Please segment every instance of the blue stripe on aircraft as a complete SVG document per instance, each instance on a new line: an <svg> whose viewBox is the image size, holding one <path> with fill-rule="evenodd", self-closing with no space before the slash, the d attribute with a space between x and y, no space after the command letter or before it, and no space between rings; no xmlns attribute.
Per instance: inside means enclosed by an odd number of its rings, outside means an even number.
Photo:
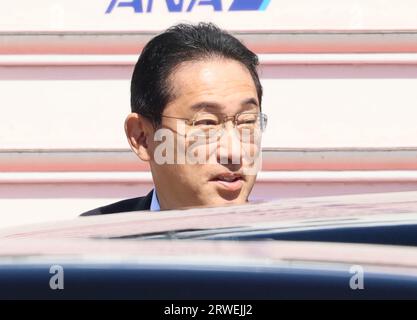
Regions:
<svg viewBox="0 0 417 320"><path fill-rule="evenodd" d="M253 10L255 11L259 10L265 1L266 0L250 0L252 1L244 0L234 0L229 9L229 11L249 11Z"/></svg>

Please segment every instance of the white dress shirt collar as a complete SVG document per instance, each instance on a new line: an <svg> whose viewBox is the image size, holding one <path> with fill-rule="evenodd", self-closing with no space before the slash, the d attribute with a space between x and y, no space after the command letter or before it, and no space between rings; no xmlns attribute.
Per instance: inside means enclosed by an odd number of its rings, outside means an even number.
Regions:
<svg viewBox="0 0 417 320"><path fill-rule="evenodd" d="M150 211L160 211L160 205L157 197L156 190L154 187L153 191L151 203L150 207Z"/></svg>

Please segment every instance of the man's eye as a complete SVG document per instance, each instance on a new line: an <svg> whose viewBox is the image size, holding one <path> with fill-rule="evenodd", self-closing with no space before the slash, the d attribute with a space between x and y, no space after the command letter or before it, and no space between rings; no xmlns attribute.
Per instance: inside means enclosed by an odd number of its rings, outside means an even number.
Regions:
<svg viewBox="0 0 417 320"><path fill-rule="evenodd" d="M256 119L243 119L238 121L238 125L254 125L256 123Z"/></svg>
<svg viewBox="0 0 417 320"><path fill-rule="evenodd" d="M217 125L217 121L210 119L201 119L203 120L199 120L195 122L195 125L200 126L204 126Z"/></svg>
<svg viewBox="0 0 417 320"><path fill-rule="evenodd" d="M239 123L246 124L254 124L256 120L254 119L247 119L242 121Z"/></svg>

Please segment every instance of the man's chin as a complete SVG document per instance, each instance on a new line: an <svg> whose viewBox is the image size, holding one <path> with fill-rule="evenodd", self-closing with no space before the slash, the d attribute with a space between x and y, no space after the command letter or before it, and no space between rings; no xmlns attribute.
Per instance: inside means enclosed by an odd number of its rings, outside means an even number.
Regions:
<svg viewBox="0 0 417 320"><path fill-rule="evenodd" d="M222 191L217 190L217 194L210 199L208 199L207 204L209 206L219 206L238 205L247 203L247 197L243 196L242 192L244 191L241 188L240 190L234 191L228 191L220 190Z"/></svg>
<svg viewBox="0 0 417 320"><path fill-rule="evenodd" d="M241 197L239 193L235 194L228 193L226 194L220 194L214 195L202 203L200 204L196 204L185 206L181 206L181 208L176 208L179 209L205 208L218 207L234 205L241 205L247 203L247 197L246 199Z"/></svg>

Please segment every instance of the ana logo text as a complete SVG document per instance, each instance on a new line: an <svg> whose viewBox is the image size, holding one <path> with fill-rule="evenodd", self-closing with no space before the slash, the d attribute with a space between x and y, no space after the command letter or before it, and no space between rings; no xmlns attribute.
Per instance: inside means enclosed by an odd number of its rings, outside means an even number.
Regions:
<svg viewBox="0 0 417 320"><path fill-rule="evenodd" d="M224 1L220 0L165 0L166 6L169 12L192 12L195 7L202 6L208 6L212 7L214 11L261 11L266 10L271 0L233 0L229 8L224 8ZM149 13L153 12L154 4L154 0L133 0L129 1L111 0L111 1L105 13L108 14L119 8L126 7L134 10L134 13Z"/></svg>

